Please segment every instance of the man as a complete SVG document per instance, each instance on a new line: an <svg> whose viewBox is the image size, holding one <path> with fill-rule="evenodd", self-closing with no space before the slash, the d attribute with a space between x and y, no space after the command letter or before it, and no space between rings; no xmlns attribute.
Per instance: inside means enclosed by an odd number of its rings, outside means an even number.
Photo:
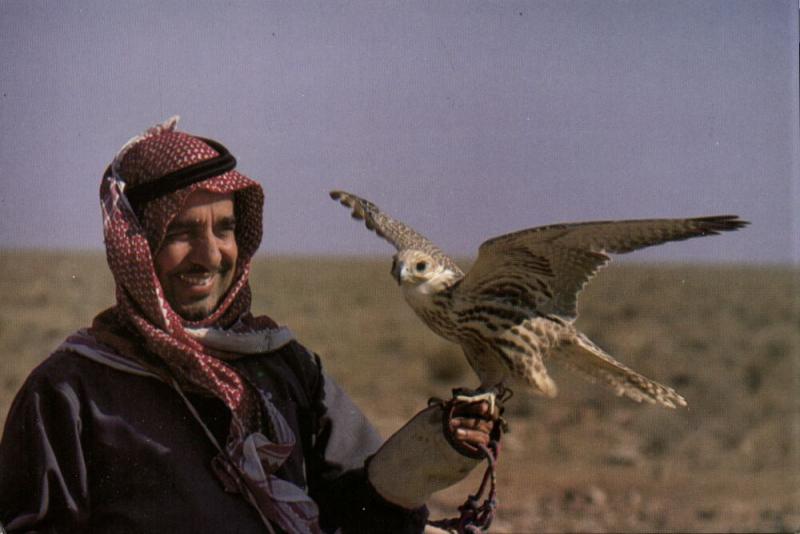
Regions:
<svg viewBox="0 0 800 534"><path fill-rule="evenodd" d="M458 405L444 425L440 406L422 411L382 446L379 436L340 388L322 370L320 360L269 318L250 314L249 261L261 243L263 195L260 185L234 170L235 160L219 143L175 131L175 118L133 139L120 150L103 178L100 192L108 262L116 283L116 306L97 315L91 327L74 333L30 375L11 407L0 447L0 521L8 531L65 532L331 532L336 531L417 532L425 528L427 496L462 479L479 462L471 452L488 443L496 418L484 403Z"/></svg>

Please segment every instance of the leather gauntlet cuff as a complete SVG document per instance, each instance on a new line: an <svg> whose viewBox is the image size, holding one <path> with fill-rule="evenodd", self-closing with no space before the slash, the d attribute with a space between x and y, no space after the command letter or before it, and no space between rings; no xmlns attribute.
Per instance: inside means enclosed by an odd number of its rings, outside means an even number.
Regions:
<svg viewBox="0 0 800 534"><path fill-rule="evenodd" d="M450 413L446 412L441 403L429 407L415 415L409 422L388 439L370 460L367 467L369 481L379 494L389 502L411 509L422 506L433 493L447 488L464 479L480 462L481 456L472 457L454 448L449 422Z"/></svg>

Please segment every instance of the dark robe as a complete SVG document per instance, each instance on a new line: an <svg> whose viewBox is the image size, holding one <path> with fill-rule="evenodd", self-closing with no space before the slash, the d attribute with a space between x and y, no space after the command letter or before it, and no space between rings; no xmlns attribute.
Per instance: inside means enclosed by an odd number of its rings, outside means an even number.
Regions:
<svg viewBox="0 0 800 534"><path fill-rule="evenodd" d="M255 533L267 531L255 509L240 494L226 493L209 465L218 451L174 388L157 379L120 371L71 352L56 352L31 373L11 406L0 446L0 523L13 532ZM320 521L324 531L387 532L422 532L427 516L427 509L407 510L382 500L366 479L364 463L383 441L344 392L321 371L319 360L294 341L276 352L245 357L232 364L254 385L268 393L295 433L297 443L290 457L275 474L306 490L320 508ZM189 393L188 398L218 441L224 443L230 419L229 411L219 399Z"/></svg>

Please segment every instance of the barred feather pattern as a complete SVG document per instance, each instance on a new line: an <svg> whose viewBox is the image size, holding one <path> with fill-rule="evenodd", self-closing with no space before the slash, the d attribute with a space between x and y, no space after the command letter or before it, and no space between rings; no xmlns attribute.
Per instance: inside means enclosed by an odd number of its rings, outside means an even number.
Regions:
<svg viewBox="0 0 800 534"><path fill-rule="evenodd" d="M479 377L483 389L502 386L515 379L522 379L533 392L549 397L557 395L557 386L547 372L544 361L556 361L592 380L608 386L617 394L639 402L655 403L671 408L688 404L675 390L645 377L616 360L574 327L578 294L595 272L610 261L609 253L625 253L653 245L736 230L749 224L734 215L727 215L681 219L651 219L560 224L528 229L490 239L480 246L478 258L466 275L438 247L408 226L382 213L376 205L349 193L334 191L330 196L352 210L353 217L364 220L367 227L388 241L397 249L392 270L409 305L430 329L440 336L461 346L469 363Z"/></svg>
<svg viewBox="0 0 800 534"><path fill-rule="evenodd" d="M351 210L351 217L358 220L363 220L367 228L390 243L399 251L413 248L424 252L430 255L440 264L460 275L464 275L456 263L427 238L406 224L396 220L385 214L373 203L349 193L342 191L330 191L330 197Z"/></svg>

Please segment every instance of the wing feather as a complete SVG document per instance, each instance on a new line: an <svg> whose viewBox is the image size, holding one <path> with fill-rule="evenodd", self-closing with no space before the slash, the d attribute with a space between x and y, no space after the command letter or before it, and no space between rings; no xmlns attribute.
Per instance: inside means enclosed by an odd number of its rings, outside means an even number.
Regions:
<svg viewBox="0 0 800 534"><path fill-rule="evenodd" d="M685 219L652 219L617 221L602 221L552 225L524 230L490 239L480 246L478 258L460 286L458 291L483 293L496 298L505 298L539 313L556 315L573 320L577 315L576 304L578 294L595 272L610 260L608 253L625 253L654 245L735 230L749 224L733 214Z"/></svg>
<svg viewBox="0 0 800 534"><path fill-rule="evenodd" d="M451 258L445 254L427 238L404 223L395 219L384 213L372 202L347 192L335 190L330 192L331 198L338 201L343 205L351 209L351 216L356 219L364 221L367 228L371 230L394 246L398 252L410 249L422 251L430 255L441 264L459 274L463 274L461 270Z"/></svg>

